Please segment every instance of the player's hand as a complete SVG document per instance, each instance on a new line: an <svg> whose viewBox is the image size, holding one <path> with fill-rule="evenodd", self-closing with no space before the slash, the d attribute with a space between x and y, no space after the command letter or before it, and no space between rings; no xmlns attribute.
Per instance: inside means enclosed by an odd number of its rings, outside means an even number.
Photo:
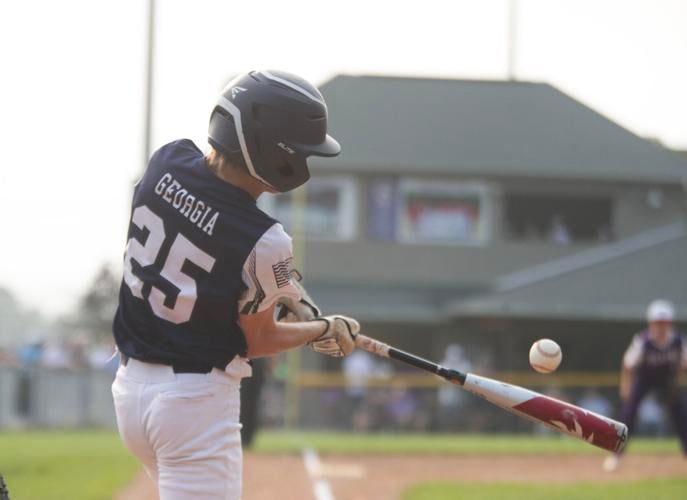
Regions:
<svg viewBox="0 0 687 500"><path fill-rule="evenodd" d="M322 321L326 323L326 329L322 335L307 344L316 352L334 357L341 357L349 355L355 348L355 338L360 330L360 325L356 320L345 316L337 315L316 318L315 321Z"/></svg>
<svg viewBox="0 0 687 500"><path fill-rule="evenodd" d="M295 269L292 273L292 283L299 291L301 296L300 300L296 300L290 297L283 297L278 300L282 306L278 314L277 319L289 322L302 321L309 321L318 317L322 314L320 309L309 295L307 291L300 282L300 275Z"/></svg>

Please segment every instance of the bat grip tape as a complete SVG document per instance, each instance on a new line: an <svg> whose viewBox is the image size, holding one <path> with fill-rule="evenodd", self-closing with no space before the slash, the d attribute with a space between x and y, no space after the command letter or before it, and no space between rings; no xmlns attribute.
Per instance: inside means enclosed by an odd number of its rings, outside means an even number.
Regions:
<svg viewBox="0 0 687 500"><path fill-rule="evenodd" d="M455 370L448 369L436 363L432 362L420 357L392 347L389 350L389 357L421 369L438 375L453 383L463 385L465 381L466 375Z"/></svg>

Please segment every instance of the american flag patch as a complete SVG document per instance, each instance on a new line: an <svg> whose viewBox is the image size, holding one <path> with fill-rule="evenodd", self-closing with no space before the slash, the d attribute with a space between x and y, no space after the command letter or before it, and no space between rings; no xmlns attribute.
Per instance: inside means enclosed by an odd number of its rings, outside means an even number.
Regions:
<svg viewBox="0 0 687 500"><path fill-rule="evenodd" d="M273 265L272 266L276 282L278 289L289 285L293 259L294 258L290 257Z"/></svg>

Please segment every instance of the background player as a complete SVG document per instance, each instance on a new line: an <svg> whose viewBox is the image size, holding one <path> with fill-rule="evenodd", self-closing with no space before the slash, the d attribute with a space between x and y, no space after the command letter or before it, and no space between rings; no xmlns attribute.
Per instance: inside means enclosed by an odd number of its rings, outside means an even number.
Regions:
<svg viewBox="0 0 687 500"><path fill-rule="evenodd" d="M647 309L648 328L634 337L624 356L620 384L620 396L623 403L621 419L628 427L628 436L632 435L639 407L642 401L649 393L654 392L659 399L668 408L673 420L676 432L681 442L683 454L687 457L687 410L679 392L678 381L680 372L687 369L687 340L673 328L675 314L673 304L665 300L654 300ZM604 462L604 469L611 471L619 465L620 455L609 455Z"/></svg>
<svg viewBox="0 0 687 500"><path fill-rule="evenodd" d="M291 241L280 224L256 207L256 200L263 192L284 192L298 187L309 179L307 156L337 156L341 146L327 134L327 109L319 90L301 78L284 72L256 71L238 77L224 89L211 116L209 130L210 151L206 156L188 139L167 144L153 155L143 176L135 188L119 303L112 329L123 360L112 388L120 436L158 485L160 499L239 499L241 492L241 450L239 430L239 381L252 373L248 358L268 356L308 343L314 350L337 357L349 354L354 348L354 337L360 328L355 320L342 316L312 317L318 312L291 277ZM284 301L295 314L296 322L276 322L275 306Z"/></svg>

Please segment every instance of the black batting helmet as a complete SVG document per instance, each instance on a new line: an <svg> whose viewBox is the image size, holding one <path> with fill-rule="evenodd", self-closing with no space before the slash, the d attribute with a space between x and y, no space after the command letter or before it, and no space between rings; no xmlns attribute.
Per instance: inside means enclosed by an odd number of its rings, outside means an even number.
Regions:
<svg viewBox="0 0 687 500"><path fill-rule="evenodd" d="M306 159L310 156L332 157L340 153L341 148L338 142L327 134L327 107L318 89L298 76L283 71L251 71L234 79L226 86L218 100L210 119L208 139L212 146L233 161L241 160L252 176L280 192L289 191L305 183L310 177Z"/></svg>

